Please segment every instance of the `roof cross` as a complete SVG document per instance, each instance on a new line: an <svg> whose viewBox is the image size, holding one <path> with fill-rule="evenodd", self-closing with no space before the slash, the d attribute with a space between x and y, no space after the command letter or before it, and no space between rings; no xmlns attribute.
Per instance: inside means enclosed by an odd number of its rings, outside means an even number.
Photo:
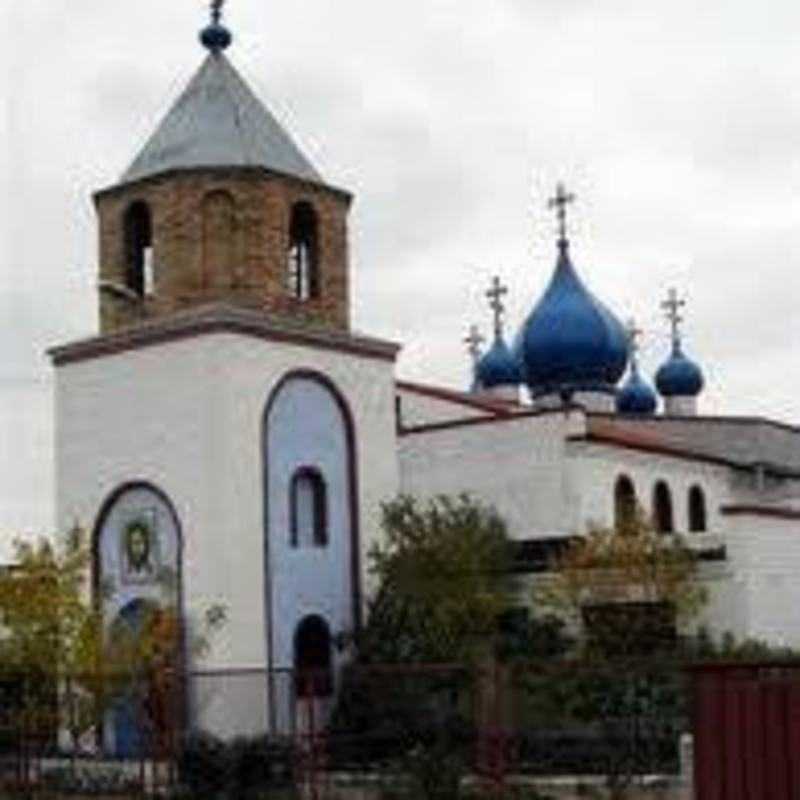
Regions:
<svg viewBox="0 0 800 800"><path fill-rule="evenodd" d="M486 293L486 297L490 300L490 307L494 314L494 328L495 336L498 337L502 335L502 316L505 310L505 307L502 300L503 296L508 294L508 287L502 284L499 276L494 276L490 288Z"/></svg>
<svg viewBox="0 0 800 800"><path fill-rule="evenodd" d="M485 342L485 338L480 332L477 325L473 324L470 327L468 335L464 338L463 342L468 345L468 352L472 359L474 364L477 365L481 355L481 345Z"/></svg>
<svg viewBox="0 0 800 800"><path fill-rule="evenodd" d="M686 304L686 300L679 298L676 288L670 288L667 299L661 303L661 308L665 310L667 318L671 325L672 331L672 339L674 346L680 342L680 323L684 320L680 312Z"/></svg>
<svg viewBox="0 0 800 800"><path fill-rule="evenodd" d="M213 24L219 24L221 19L222 13L222 8L224 4L225 0L211 0L211 19Z"/></svg>
<svg viewBox="0 0 800 800"><path fill-rule="evenodd" d="M638 355L640 348L639 340L643 334L643 330L637 326L636 321L632 316L628 321L627 330L631 362L635 367L637 363Z"/></svg>
<svg viewBox="0 0 800 800"><path fill-rule="evenodd" d="M575 194L567 192L563 183L559 182L556 188L556 195L548 200L548 208L551 209L555 208L559 225L559 242L567 242L566 227L566 207L576 200Z"/></svg>

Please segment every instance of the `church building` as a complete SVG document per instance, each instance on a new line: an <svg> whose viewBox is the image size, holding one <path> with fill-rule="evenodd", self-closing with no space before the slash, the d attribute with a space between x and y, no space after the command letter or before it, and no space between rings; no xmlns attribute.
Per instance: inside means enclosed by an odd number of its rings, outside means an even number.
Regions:
<svg viewBox="0 0 800 800"><path fill-rule="evenodd" d="M367 552L379 532L380 504L402 492L420 496L467 491L498 508L520 548L521 568L534 575L545 570L553 547L594 524L611 526L620 509L638 501L665 536L683 533L702 556L701 572L711 595L705 619L712 628L800 647L800 429L760 418L710 417L697 413L703 370L686 354L681 327L681 300L674 293L665 304L672 323L672 346L651 387L636 361L636 337L583 285L563 223L570 197L560 186L553 203L561 223L552 280L511 343L504 338L503 287L496 281L490 291L495 337L485 354L473 335L474 382L464 391L397 379L398 345L351 330L348 216L352 195L327 183L237 71L225 53L233 41L216 5L200 40L208 52L200 68L118 182L94 194L99 230L99 334L51 350L56 376L56 510L61 529L80 522L92 531L93 588L111 634L119 624L135 629L146 610L168 604L188 623L212 603L225 606L227 623L192 667L187 710L191 725L225 735L274 732L286 725L296 687L290 671L306 667L329 670L332 694L350 633L361 625L368 591ZM118 708L104 727L105 746L122 755L136 747L136 721Z"/></svg>

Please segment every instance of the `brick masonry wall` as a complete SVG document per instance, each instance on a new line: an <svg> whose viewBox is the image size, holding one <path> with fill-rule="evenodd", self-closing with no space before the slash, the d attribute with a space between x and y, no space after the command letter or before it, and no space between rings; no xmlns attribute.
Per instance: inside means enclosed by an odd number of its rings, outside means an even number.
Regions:
<svg viewBox="0 0 800 800"><path fill-rule="evenodd" d="M153 236L154 296L140 301L102 290L100 300L101 333L106 333L195 305L220 300L345 331L350 327L347 222L350 197L341 191L258 170L244 169L217 169L173 173L97 193L95 199L99 222L100 280L124 286L126 274L124 216L131 203L143 200L151 209ZM301 201L310 202L318 217L320 297L300 302L289 295L287 284L290 215L294 203ZM219 212L220 203L210 202L222 193L228 196L231 211ZM218 239L227 227L231 241L222 244ZM212 219L208 217L208 208L218 208Z"/></svg>

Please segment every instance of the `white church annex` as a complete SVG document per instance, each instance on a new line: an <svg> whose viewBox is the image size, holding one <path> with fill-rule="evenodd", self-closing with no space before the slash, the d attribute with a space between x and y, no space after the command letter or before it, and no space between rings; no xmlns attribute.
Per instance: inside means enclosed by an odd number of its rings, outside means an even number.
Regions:
<svg viewBox="0 0 800 800"><path fill-rule="evenodd" d="M655 379L664 410L657 414L658 397L637 368L636 339L584 286L573 263L564 220L570 197L560 188L553 202L561 222L555 275L510 347L503 338L501 285L491 287L496 336L485 355L472 335L476 379L468 392L402 381L394 374L399 345L355 334L350 328L347 222L350 194L327 184L249 88L224 54L233 39L221 22L218 2L201 39L209 53L198 72L117 184L94 195L99 221L100 334L50 351L56 374L56 501L58 525L66 529L80 519L93 530L93 581L107 625L134 624L142 608L169 601L186 619L214 602L226 607L228 622L192 673L188 709L193 725L225 735L274 731L286 725L296 687L291 679L267 685L265 674L309 665L329 669L331 694L346 649L338 645L361 623L367 586L366 553L378 530L380 504L402 492L420 495L469 491L498 508L520 546L521 567L533 574L546 570L550 548L593 523L611 526L620 503L635 497L665 535L682 532L701 555L711 600L705 612L710 627L800 647L800 429L764 419L701 416L696 405L704 384L701 369L684 354L677 295L665 303L673 326L673 348ZM123 755L136 749L136 722L120 707L103 727L107 748ZM164 574L173 595L164 598Z"/></svg>

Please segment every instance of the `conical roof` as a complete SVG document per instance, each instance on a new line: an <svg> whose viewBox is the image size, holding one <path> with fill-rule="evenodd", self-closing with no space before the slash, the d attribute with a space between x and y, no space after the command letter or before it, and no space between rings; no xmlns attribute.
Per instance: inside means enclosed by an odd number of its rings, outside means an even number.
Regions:
<svg viewBox="0 0 800 800"><path fill-rule="evenodd" d="M244 166L262 168L321 184L322 178L279 123L256 96L222 52L212 51L144 147L121 178L124 183L149 177L168 171L194 168Z"/></svg>

